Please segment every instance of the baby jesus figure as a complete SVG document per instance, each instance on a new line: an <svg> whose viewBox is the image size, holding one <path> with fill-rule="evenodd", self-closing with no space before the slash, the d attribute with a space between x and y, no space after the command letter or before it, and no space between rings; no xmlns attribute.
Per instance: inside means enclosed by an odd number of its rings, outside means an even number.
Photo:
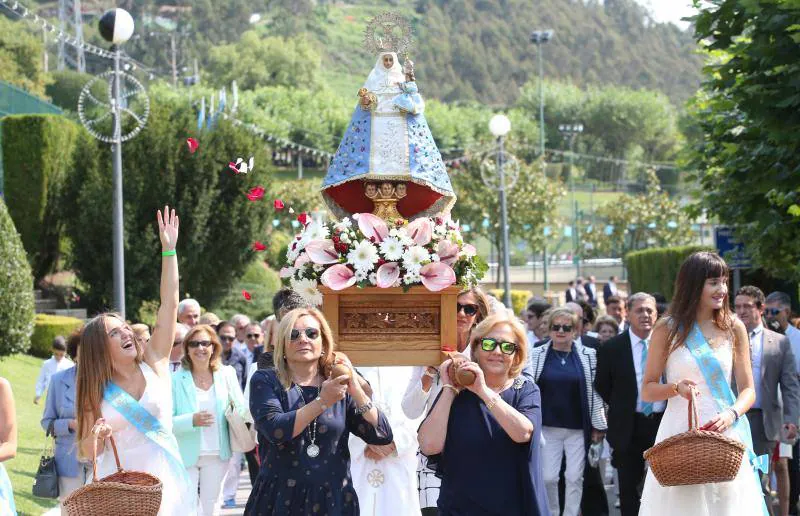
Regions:
<svg viewBox="0 0 800 516"><path fill-rule="evenodd" d="M390 221L405 218L397 211L397 205L398 201L406 196L407 192L407 185L403 182L395 183L383 181L378 188L377 182L364 182L364 192L365 196L373 201L374 207L373 214L385 220Z"/></svg>

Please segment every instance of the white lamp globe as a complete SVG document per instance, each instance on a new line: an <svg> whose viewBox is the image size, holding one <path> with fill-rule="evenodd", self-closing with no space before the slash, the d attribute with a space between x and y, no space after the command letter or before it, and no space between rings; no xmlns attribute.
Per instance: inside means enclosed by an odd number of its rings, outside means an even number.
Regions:
<svg viewBox="0 0 800 516"><path fill-rule="evenodd" d="M108 10L104 13L99 22L99 30L102 37L108 41L116 45L123 44L129 40L133 34L134 28L134 23L133 19L129 13L123 9L118 8Z"/></svg>
<svg viewBox="0 0 800 516"><path fill-rule="evenodd" d="M492 134L496 137L501 137L506 135L510 131L511 127L511 123L508 117L502 114L497 114L492 117L489 123L489 129Z"/></svg>

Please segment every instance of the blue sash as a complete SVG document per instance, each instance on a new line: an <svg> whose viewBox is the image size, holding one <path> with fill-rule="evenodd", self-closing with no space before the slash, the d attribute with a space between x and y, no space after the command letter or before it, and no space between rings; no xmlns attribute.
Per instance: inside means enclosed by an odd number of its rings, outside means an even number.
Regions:
<svg viewBox="0 0 800 516"><path fill-rule="evenodd" d="M718 412L722 411L732 406L736 400L728 379L724 373L722 367L702 333L699 326L695 323L686 341L686 345L696 362L709 388ZM761 491L761 482L758 472L759 470L766 474L768 470L768 455L756 456L753 450L752 437L749 422L743 414L731 427L738 436L740 441L745 445L748 458L753 467L759 491ZM765 503L762 512L768 514Z"/></svg>
<svg viewBox="0 0 800 516"><path fill-rule="evenodd" d="M173 433L167 431L156 418L128 393L113 382L109 382L104 392L104 399L138 430L158 446L164 450L167 458L180 477L188 482L188 474L182 460L176 439Z"/></svg>

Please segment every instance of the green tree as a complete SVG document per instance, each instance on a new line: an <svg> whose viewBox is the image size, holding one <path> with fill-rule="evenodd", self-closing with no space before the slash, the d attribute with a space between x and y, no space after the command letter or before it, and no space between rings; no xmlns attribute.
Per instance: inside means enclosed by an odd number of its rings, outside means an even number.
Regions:
<svg viewBox="0 0 800 516"><path fill-rule="evenodd" d="M741 0L716 0L704 3L696 20L696 37L707 49L710 60L705 72L705 82L693 105L692 113L704 137L695 141L691 160L700 184L701 208L721 222L732 226L755 263L777 277L800 280L800 146L797 135L800 131L800 96L797 86L800 81L800 65L796 58L800 51L800 4L795 1L756 2Z"/></svg>
<svg viewBox="0 0 800 516"><path fill-rule="evenodd" d="M4 16L0 16L0 79L11 84L19 87L41 97L45 97L45 88L49 81L43 71L42 62L44 52L41 38L36 35L25 22L12 21Z"/></svg>
<svg viewBox="0 0 800 516"><path fill-rule="evenodd" d="M200 149L191 156L184 140L194 133L195 111L185 103L173 101L156 86L150 92L152 100L150 118L144 131L124 145L124 187L126 300L128 311L135 315L143 301L157 298L160 261L158 254L158 237L153 223L156 210L166 204L175 207L181 219L181 235L178 246L182 292L198 299L206 307L228 294L230 287L253 259L252 242L263 237L271 205L269 191L261 202L251 202L245 197L246 192L257 185L269 188L270 178L265 165L269 161L263 143L245 131L221 120L213 130L195 136L200 140ZM111 213L111 156L108 146L86 141L77 152L76 164L65 191L63 202L67 215L66 230L73 243L72 266L82 282L90 288L85 298L91 310L110 308L112 290ZM247 175L234 175L227 167L229 160L255 155L256 169Z"/></svg>
<svg viewBox="0 0 800 516"><path fill-rule="evenodd" d="M0 198L0 357L29 350L31 343L30 339L34 326L34 312L33 279L20 236L13 223L2 198Z"/></svg>
<svg viewBox="0 0 800 516"><path fill-rule="evenodd" d="M656 246L661 247L679 246L691 242L692 238L690 221L686 212L677 201L662 190L655 170L648 169L645 180L646 192L637 195L625 194L614 201L603 205L596 210L594 225L585 220L579 225L579 239L586 247L585 256L623 256L630 251Z"/></svg>

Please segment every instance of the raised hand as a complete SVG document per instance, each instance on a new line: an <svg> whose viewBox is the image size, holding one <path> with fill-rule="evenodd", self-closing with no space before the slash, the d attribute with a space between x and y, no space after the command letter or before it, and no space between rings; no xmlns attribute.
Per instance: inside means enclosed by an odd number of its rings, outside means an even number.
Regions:
<svg viewBox="0 0 800 516"><path fill-rule="evenodd" d="M163 251L170 251L175 249L177 242L179 230L179 218L176 214L174 208L170 211L169 206L165 205L163 212L157 211L157 220L159 228L159 235L161 242Z"/></svg>

